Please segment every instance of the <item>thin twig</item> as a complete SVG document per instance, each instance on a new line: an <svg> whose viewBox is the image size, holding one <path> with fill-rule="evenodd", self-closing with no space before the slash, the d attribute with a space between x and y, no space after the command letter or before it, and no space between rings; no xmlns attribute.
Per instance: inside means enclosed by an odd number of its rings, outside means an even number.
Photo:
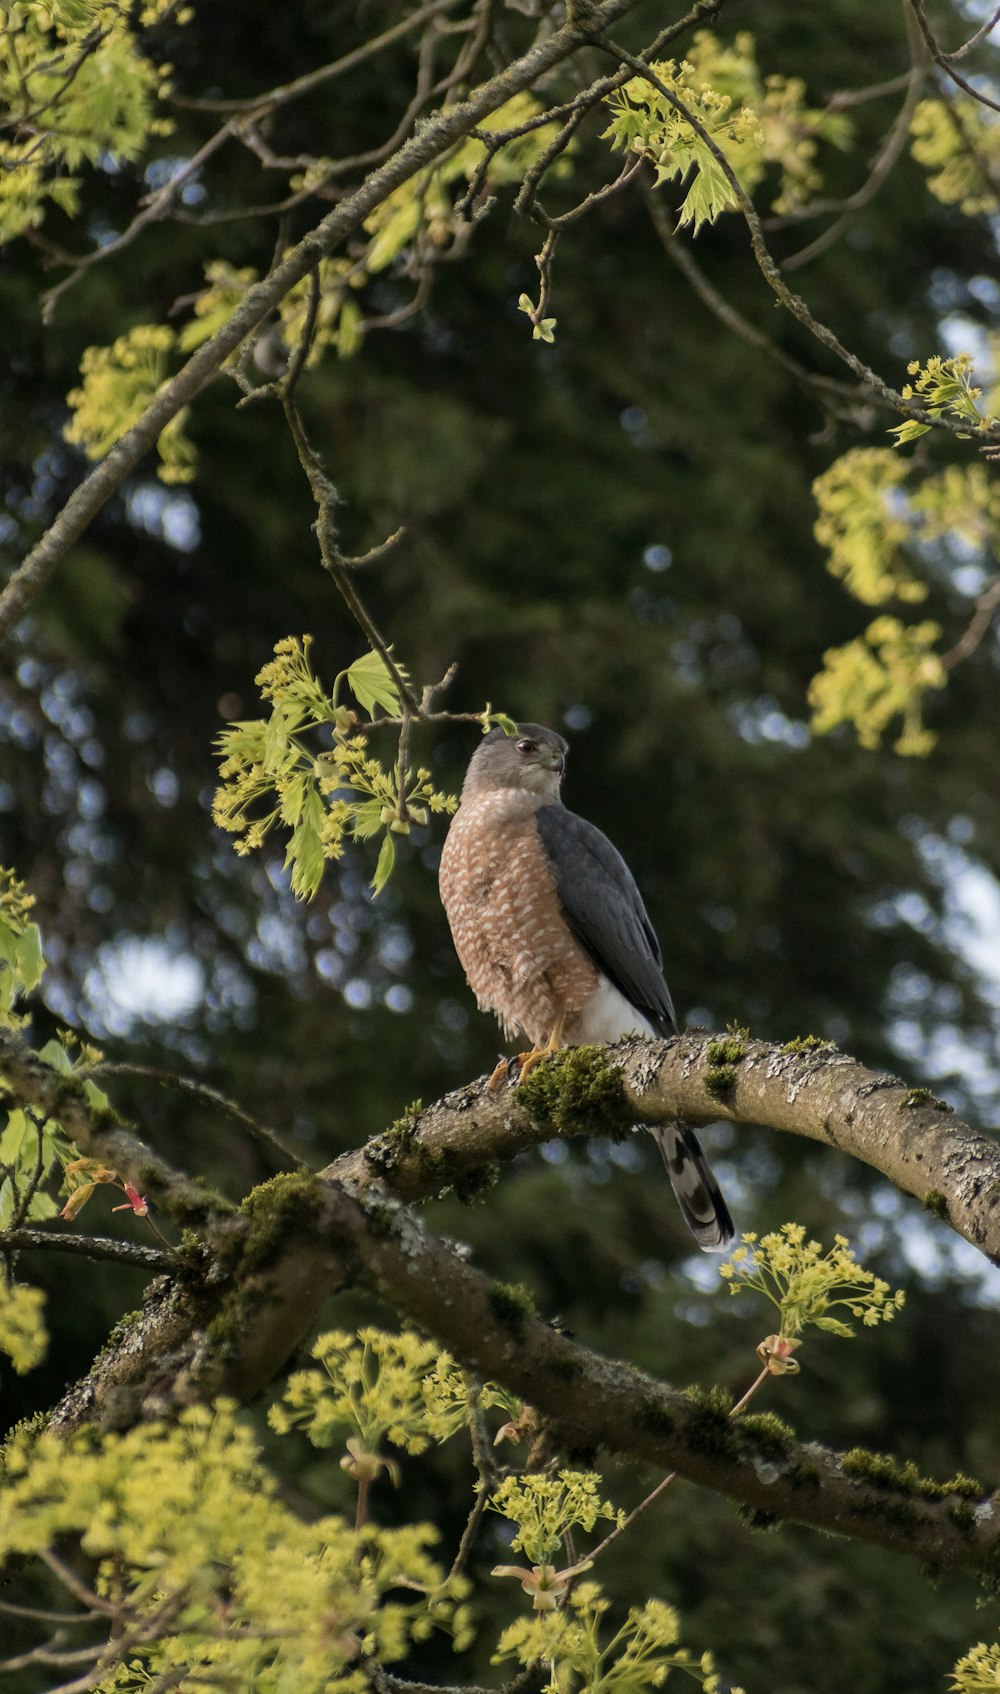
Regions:
<svg viewBox="0 0 1000 1694"><path fill-rule="evenodd" d="M908 141L911 121L922 92L927 73L924 64L914 64L909 75L905 99L872 166L868 177L861 187L845 201L840 215L831 226L805 247L783 259L783 267L787 272L800 268L832 246L851 223L855 213L867 205L876 196L898 161Z"/></svg>
<svg viewBox="0 0 1000 1694"><path fill-rule="evenodd" d="M727 157L701 122L687 106L662 80L647 62L606 37L594 37L594 44L629 65L655 88L689 125L711 154L728 183L749 230L754 257L765 280L782 303L811 333L893 409L904 416L964 438L968 433L967 422L932 415L916 402L905 399L860 358L849 350L829 327L817 320L804 300L789 287L766 243L760 218ZM1000 442L1000 424L977 434L977 439Z"/></svg>
<svg viewBox="0 0 1000 1694"><path fill-rule="evenodd" d="M343 75L434 17L451 9L457 0L432 0L429 4L411 14L376 37L370 39L341 57L263 95L258 94L241 99L208 99L172 96L170 103L184 109L251 114L255 117L268 114Z"/></svg>
<svg viewBox="0 0 1000 1694"><path fill-rule="evenodd" d="M835 399L856 405L863 401L870 404L871 397L865 390L809 370L745 317L714 287L697 262L689 245L676 236L662 202L647 178L643 179L643 192L654 228L667 255L686 278L707 308L731 331L766 354L808 389L816 392L825 406Z"/></svg>
<svg viewBox="0 0 1000 1694"><path fill-rule="evenodd" d="M360 598L351 580L350 569L340 551L334 514L340 501L336 489L327 477L309 441L298 408L290 395L282 394L282 403L299 458L308 480L317 506L318 516L314 528L320 547L321 562L333 579L352 615L383 662L397 689L401 700L411 714L420 717L420 705L394 659L391 650Z"/></svg>
<svg viewBox="0 0 1000 1694"><path fill-rule="evenodd" d="M90 267L129 246L149 223L158 221L181 188L232 136L232 125L226 124L203 144L164 186L148 198L146 203L121 234L105 244L73 259L71 272L42 296L42 321L50 324L54 309L60 297L71 288Z"/></svg>
<svg viewBox="0 0 1000 1694"><path fill-rule="evenodd" d="M14 1604L8 1601L0 1601L0 1614L44 1623L52 1627L63 1626L71 1626L100 1620L104 1614L91 1611L83 1612L63 1613Z"/></svg>
<svg viewBox="0 0 1000 1694"><path fill-rule="evenodd" d="M930 55L934 61L955 84L979 103L999 113L1000 103L980 91L955 69L951 61L951 57L942 50L931 28L922 4L922 0L910 0L910 6ZM1000 19L1000 10L991 19L990 28Z"/></svg>
<svg viewBox="0 0 1000 1694"><path fill-rule="evenodd" d="M365 568L381 560L404 538L407 532L405 526L400 526L393 533L361 555L352 556L346 555L341 558L345 567L352 570Z"/></svg>
<svg viewBox="0 0 1000 1694"><path fill-rule="evenodd" d="M45 1164L45 1154L44 1131L46 1125L50 1120L47 1115L40 1116L29 1109L25 1115L35 1127L37 1139L37 1149L34 1169L23 1192L19 1195L10 1222L10 1231L17 1231L26 1220L31 1202L41 1182Z"/></svg>
<svg viewBox="0 0 1000 1694"><path fill-rule="evenodd" d="M291 395L303 371L314 341L322 292L319 264L310 271L309 284L309 296L304 326L281 386L284 395Z"/></svg>
<svg viewBox="0 0 1000 1694"><path fill-rule="evenodd" d="M222 1111L295 1168L302 1171L310 1168L303 1160L285 1146L273 1130L257 1121L240 1106L216 1089L190 1078L154 1067L124 1063L101 1062L86 1067L79 1073L87 1077L112 1076L153 1081L166 1088L173 1088L189 1094Z"/></svg>
<svg viewBox="0 0 1000 1694"><path fill-rule="evenodd" d="M449 1575L453 1577L463 1572L497 1480L497 1470L482 1412L479 1382L466 1374L468 1393L468 1424L473 1458L478 1478L478 1485L475 1499L467 1520Z"/></svg>
<svg viewBox="0 0 1000 1694"><path fill-rule="evenodd" d="M111 1603L103 1599L80 1579L66 1562L50 1548L41 1548L38 1554L41 1560L69 1592L87 1608L101 1615L115 1618L118 1614L118 1609Z"/></svg>
<svg viewBox="0 0 1000 1694"><path fill-rule="evenodd" d="M977 600L973 617L960 639L942 658L941 662L945 669L950 669L969 656L978 647L990 626L994 612L1000 604L1000 577L996 577Z"/></svg>
<svg viewBox="0 0 1000 1694"><path fill-rule="evenodd" d="M991 17L984 22L963 45L946 56L953 61L964 56L984 41L1000 21L1000 6L993 13Z"/></svg>

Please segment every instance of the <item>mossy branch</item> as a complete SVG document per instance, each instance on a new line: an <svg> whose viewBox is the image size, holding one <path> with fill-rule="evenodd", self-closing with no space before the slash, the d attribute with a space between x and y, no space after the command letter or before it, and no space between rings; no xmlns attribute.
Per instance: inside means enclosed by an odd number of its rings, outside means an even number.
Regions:
<svg viewBox="0 0 1000 1694"><path fill-rule="evenodd" d="M969 1570L992 1576L1000 1569L1000 1504L977 1483L964 1476L940 1482L921 1476L914 1466L858 1449L843 1455L816 1445L799 1443L788 1425L768 1414L732 1420L718 1397L674 1390L628 1365L603 1358L575 1342L518 1303L515 1310L496 1296L496 1285L444 1244L427 1236L409 1209L379 1193L357 1196L331 1186L324 1204L320 1229L353 1259L356 1278L444 1344L461 1363L529 1400L565 1451L605 1450L670 1470L750 1507L917 1558L927 1565Z"/></svg>
<svg viewBox="0 0 1000 1694"><path fill-rule="evenodd" d="M56 1412L55 1424L127 1422L224 1391L248 1400L283 1367L330 1295L347 1285L365 1286L440 1340L468 1369L528 1398L569 1449L603 1448L663 1467L757 1509L916 1556L925 1562L993 1574L1000 1570L1000 1509L966 1478L936 1483L879 1456L802 1447L772 1419L730 1420L714 1401L692 1400L624 1365L599 1358L538 1318L528 1300L491 1280L426 1233L409 1205L451 1185L466 1192L524 1149L556 1136L621 1135L635 1122L732 1120L805 1135L863 1159L922 1200L933 1188L949 1224L992 1256L997 1256L1000 1152L925 1092L868 1070L826 1044L798 1041L783 1047L753 1041L741 1034L570 1050L546 1062L522 1088L491 1091L480 1080L406 1120L319 1174L284 1173L249 1196L231 1233L206 1257L204 1277L186 1266L172 1283L160 1278L147 1308L113 1340L86 1380ZM16 1035L0 1037L9 1087L34 1094L50 1083ZM127 1134L80 1121L80 1137ZM728 1073L722 1096L713 1078L720 1067Z"/></svg>
<svg viewBox="0 0 1000 1694"><path fill-rule="evenodd" d="M870 1070L828 1044L804 1040L782 1045L689 1033L668 1042L627 1041L611 1049L578 1048L547 1061L521 1089L504 1088L492 1094L482 1081L450 1094L407 1123L406 1137L387 1132L330 1165L323 1175L362 1184L381 1179L401 1198L415 1201L450 1185L460 1192L481 1173L554 1136L620 1134L623 1125L667 1123L679 1119L695 1126L721 1120L767 1126L829 1145L869 1165L922 1205L929 1189L940 1196L939 1216L994 1263L1000 1263L1000 1147L959 1120L944 1103L892 1076Z"/></svg>

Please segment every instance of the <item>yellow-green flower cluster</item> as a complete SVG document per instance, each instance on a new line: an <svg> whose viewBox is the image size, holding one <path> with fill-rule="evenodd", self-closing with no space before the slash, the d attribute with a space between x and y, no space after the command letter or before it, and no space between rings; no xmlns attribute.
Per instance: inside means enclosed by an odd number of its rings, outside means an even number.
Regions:
<svg viewBox="0 0 1000 1694"><path fill-rule="evenodd" d="M108 346L87 347L81 361L82 385L69 393L66 400L75 414L63 431L66 440L82 447L90 459L101 459L144 412L168 376L168 355L174 351L178 336L169 326L158 324L138 325ZM184 431L189 408L181 408L162 431L156 442L161 461L160 476L167 483L189 482L195 474L195 451Z"/></svg>
<svg viewBox="0 0 1000 1694"><path fill-rule="evenodd" d="M151 135L169 133L170 124L153 116L158 98L169 89L170 67L155 67L142 53L128 8L98 0L7 0L0 30L0 106L4 110L6 138L0 141L0 244L41 225L48 201L70 216L78 210L81 166L96 166L103 158L134 159ZM145 5L137 21L143 27L156 22L164 0ZM172 8L174 24L191 16L189 8Z"/></svg>
<svg viewBox="0 0 1000 1694"><path fill-rule="evenodd" d="M462 1374L448 1353L409 1330L394 1335L369 1326L354 1335L336 1330L320 1336L311 1351L321 1368L291 1374L282 1400L270 1409L269 1422L279 1433L301 1427L317 1447L329 1446L346 1432L356 1432L368 1453L374 1454L383 1438L412 1454L424 1451L434 1441L444 1441L467 1421L468 1389Z"/></svg>
<svg viewBox="0 0 1000 1694"><path fill-rule="evenodd" d="M706 1694L713 1694L721 1685L710 1653L698 1657L678 1647L679 1626L676 1612L658 1599L630 1609L622 1627L602 1640L602 1628L610 1605L597 1582L579 1582L564 1608L527 1614L508 1627L500 1637L494 1663L513 1661L524 1666L545 1662L550 1672L545 1694L636 1694L663 1686L674 1668L701 1684ZM742 1694L742 1690L732 1688L732 1694Z"/></svg>
<svg viewBox="0 0 1000 1694"><path fill-rule="evenodd" d="M357 1532L336 1515L306 1524L281 1502L248 1432L232 1404L186 1410L175 1426L142 1425L121 1436L14 1439L5 1454L5 1484L0 1499L0 1562L74 1544L97 1566L95 1589L117 1617L116 1633L133 1661L153 1679L254 1689L260 1694L362 1694L367 1658L391 1664L438 1626L454 1631L457 1646L468 1640L464 1582L447 1578L428 1552L436 1531L422 1523L387 1532L371 1526ZM104 1690L120 1686L115 1647L109 1644ZM135 1642L146 1643L136 1661Z"/></svg>
<svg viewBox="0 0 1000 1694"><path fill-rule="evenodd" d="M610 1520L619 1526L624 1520L624 1514L609 1502L602 1500L598 1491L602 1480L597 1473L562 1470L555 1475L529 1474L504 1479L490 1497L488 1506L510 1520L517 1528L510 1545L514 1551L522 1551L534 1565L552 1565L568 1531L577 1528L590 1532L599 1519Z"/></svg>
<svg viewBox="0 0 1000 1694"><path fill-rule="evenodd" d="M6 1275L0 1274L0 1351L8 1355L17 1374L24 1374L40 1363L47 1349L48 1337L43 1317L45 1295L41 1290L22 1284L12 1283Z"/></svg>
<svg viewBox="0 0 1000 1694"><path fill-rule="evenodd" d="M861 603L876 607L895 599L915 605L926 597L926 558L931 548L944 566L953 557L978 557L986 568L1000 549L1000 488L982 464L951 465L909 487L916 465L888 448L865 448L844 453L813 483L819 511L814 534L829 551L828 568ZM937 649L942 629L931 619L909 626L893 615L878 616L855 640L827 651L809 692L815 731L824 734L842 723L853 724L862 746L875 748L898 718L903 724L894 746L903 755L924 755L932 749L935 739L921 717L928 692L945 686L946 670ZM918 396L930 413L962 419L974 430L991 421L1000 401L999 385L982 405L967 356L910 366L917 383L903 393ZM925 432L929 425L909 421L894 432L900 442Z"/></svg>
<svg viewBox="0 0 1000 1694"><path fill-rule="evenodd" d="M829 551L828 570L843 581L851 594L865 605L882 605L894 597L912 603L926 598L927 587L915 577L900 549L913 537L908 501L902 487L910 466L889 448L853 449L837 459L812 485L819 512L814 531L817 540Z"/></svg>
<svg viewBox="0 0 1000 1694"><path fill-rule="evenodd" d="M904 1303L905 1295L858 1264L845 1236L836 1235L833 1246L825 1254L819 1242L806 1240L802 1225L787 1223L779 1231L758 1238L754 1233L742 1235L742 1244L719 1269L734 1295L749 1287L763 1294L780 1311L779 1337L794 1338L811 1326L848 1338L856 1331L833 1312L840 1308L869 1327L891 1319Z"/></svg>
<svg viewBox="0 0 1000 1694"><path fill-rule="evenodd" d="M963 353L950 358L934 355L923 367L918 360L908 364L908 374L916 378L915 383L905 385L901 391L904 399L917 398L932 417L950 416L968 425L971 431L983 430L997 421L994 416L985 414L979 405L983 390L974 383L974 364L971 355ZM897 446L928 432L931 426L916 420L909 420L889 431L897 437Z"/></svg>
<svg viewBox="0 0 1000 1694"><path fill-rule="evenodd" d="M942 627L932 619L908 626L896 617L882 616L872 622L861 637L824 653L824 667L811 681L808 698L813 709L813 729L822 734L847 721L854 726L861 746L874 750L895 719L902 718L902 728L892 745L903 756L924 756L932 750L937 736L923 724L922 712L925 693L945 686L946 672L936 648Z"/></svg>
<svg viewBox="0 0 1000 1694"><path fill-rule="evenodd" d="M1000 1689L1000 1645L979 1643L957 1662L950 1676L951 1694L996 1694Z"/></svg>
<svg viewBox="0 0 1000 1694"><path fill-rule="evenodd" d="M15 1003L26 993L30 992L40 981L45 969L40 930L28 917L36 901L11 869L0 867L0 1024L17 1027L21 1021L15 1014Z"/></svg>
<svg viewBox="0 0 1000 1694"><path fill-rule="evenodd" d="M654 63L651 67L659 82L690 112L724 156L746 193L752 192L770 165L780 169L780 187L772 207L782 213L801 206L823 181L814 164L819 139L843 147L851 132L844 116L806 107L802 81L778 76L762 77L757 64L753 36L743 31L727 46L708 30L694 36L689 59ZM638 75L607 97L613 120L604 133L615 149L642 153L654 163L657 182L693 175L679 215L679 224L697 227L738 204L734 190L710 148L664 93L647 79Z"/></svg>
<svg viewBox="0 0 1000 1694"><path fill-rule="evenodd" d="M256 679L264 699L271 703L270 718L232 723L218 738L221 783L214 798L213 817L218 826L236 835L235 850L242 855L260 847L275 825L291 830L285 858L295 896L309 899L319 887L326 861L342 857L347 840L366 840L382 832L382 844L372 884L376 894L384 887L395 863L394 837L427 822L430 813L454 811L457 801L435 789L428 769L386 769L370 755L366 736L355 732L357 712L339 701L345 685L363 711L399 714L402 705L397 682L378 652L365 654L338 676L329 696L310 668L310 637L282 639ZM333 744L318 755L305 738L323 728Z"/></svg>
<svg viewBox="0 0 1000 1694"><path fill-rule="evenodd" d="M1000 123L996 115L973 96L951 91L947 100L929 99L918 103L911 121L912 150L914 158L931 173L927 187L945 205L958 204L962 212L971 216L995 211L1000 201L997 191L995 170L1000 157Z"/></svg>

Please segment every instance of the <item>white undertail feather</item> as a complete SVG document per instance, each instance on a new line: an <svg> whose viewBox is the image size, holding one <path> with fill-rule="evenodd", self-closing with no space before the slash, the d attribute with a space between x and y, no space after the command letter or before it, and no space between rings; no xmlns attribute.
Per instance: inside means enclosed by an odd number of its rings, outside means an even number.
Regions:
<svg viewBox="0 0 1000 1694"><path fill-rule="evenodd" d="M693 1132L684 1125L648 1126L660 1150L672 1187L688 1226L703 1251L725 1252L734 1237L734 1228L723 1196ZM601 974L597 990L579 1014L578 1039L580 1043L614 1042L630 1034L655 1039L658 1032L606 977Z"/></svg>
<svg viewBox="0 0 1000 1694"><path fill-rule="evenodd" d="M657 1034L654 1028L604 975L600 975L597 990L579 1014L578 1029L578 1044L593 1044L616 1041L630 1035L655 1039Z"/></svg>

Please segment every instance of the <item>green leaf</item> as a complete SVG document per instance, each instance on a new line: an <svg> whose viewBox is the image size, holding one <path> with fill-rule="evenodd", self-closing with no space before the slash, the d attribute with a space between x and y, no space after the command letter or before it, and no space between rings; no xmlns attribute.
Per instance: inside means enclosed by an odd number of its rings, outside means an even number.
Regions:
<svg viewBox="0 0 1000 1694"><path fill-rule="evenodd" d="M268 722L264 739L263 760L264 767L269 774L276 774L292 755L288 739L299 726L304 715L300 706L288 700L276 700L273 706L271 716Z"/></svg>
<svg viewBox="0 0 1000 1694"><path fill-rule="evenodd" d="M291 779L281 796L280 811L282 821L293 827L299 823L305 802L308 777L307 773L301 772Z"/></svg>
<svg viewBox="0 0 1000 1694"><path fill-rule="evenodd" d="M40 981L45 969L40 930L38 924L30 923L25 928L19 940L17 950L17 967L25 989L30 991Z"/></svg>
<svg viewBox="0 0 1000 1694"><path fill-rule="evenodd" d="M7 1124L0 1138L0 1164L15 1168L20 1162L24 1153L26 1144L30 1136L30 1149L33 1156L37 1149L36 1130L22 1110L16 1109L10 1112Z"/></svg>
<svg viewBox="0 0 1000 1694"><path fill-rule="evenodd" d="M314 786L306 795L301 819L290 839L284 862L285 868L292 866L291 887L297 899L311 899L317 891L322 880L325 858L322 835L322 826L325 819L325 808Z"/></svg>
<svg viewBox="0 0 1000 1694"><path fill-rule="evenodd" d="M392 873L395 863L395 846L393 836L387 832L384 837L371 885L374 895L378 895L384 888Z"/></svg>
<svg viewBox="0 0 1000 1694"><path fill-rule="evenodd" d="M59 1040L52 1038L39 1050L39 1057L61 1074L65 1075L69 1074L72 1068L72 1062L69 1055Z"/></svg>
<svg viewBox="0 0 1000 1694"><path fill-rule="evenodd" d="M902 445L917 438L930 431L931 426L915 420L911 419L898 426L889 429L888 433L896 437L896 446Z"/></svg>
<svg viewBox="0 0 1000 1694"><path fill-rule="evenodd" d="M34 1221L42 1221L47 1220L57 1215L60 1209L56 1201L48 1194L44 1192L36 1192L29 1204L27 1219Z"/></svg>
<svg viewBox="0 0 1000 1694"><path fill-rule="evenodd" d="M351 832L354 838L358 840L369 839L378 833L383 823L382 814L383 802L377 798L358 804L352 815Z"/></svg>
<svg viewBox="0 0 1000 1694"><path fill-rule="evenodd" d="M106 1092L100 1088L91 1079L84 1079L83 1084L83 1090L89 1105L98 1110L108 1110L110 1103L109 1098Z"/></svg>
<svg viewBox="0 0 1000 1694"><path fill-rule="evenodd" d="M353 663L345 673L349 685L359 704L374 719L379 708L391 715L397 715L401 709L401 702L397 685L379 654L372 651ZM396 667L405 681L409 681L408 675L401 665Z"/></svg>

